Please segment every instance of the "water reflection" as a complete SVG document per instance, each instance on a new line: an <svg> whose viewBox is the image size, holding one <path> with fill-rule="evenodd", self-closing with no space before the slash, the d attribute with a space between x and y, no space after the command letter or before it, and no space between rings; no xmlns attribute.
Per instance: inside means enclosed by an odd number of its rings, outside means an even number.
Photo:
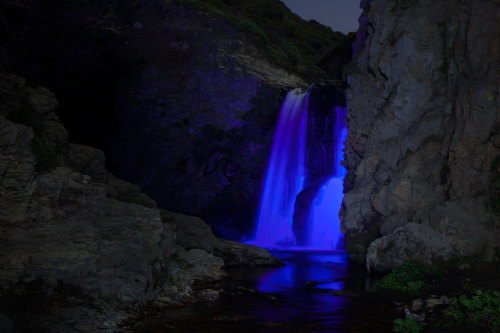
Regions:
<svg viewBox="0 0 500 333"><path fill-rule="evenodd" d="M328 254L296 253L284 253L275 252L272 253L282 258L287 266L275 268L270 271L259 278L257 289L262 292L274 293L278 292L286 292L292 289L306 287L308 282L313 281L318 282L318 288L325 289L343 290L344 285L342 279L347 277L348 263L348 259L347 255L342 253Z"/></svg>
<svg viewBox="0 0 500 333"><path fill-rule="evenodd" d="M302 327L308 323L314 323L316 327L310 327L311 331L333 330L337 331L342 330L345 324L342 313L346 308L348 301L346 297L333 294L329 290L344 290L344 280L347 276L348 270L348 256L343 253L318 254L312 253L304 253L274 252L273 254L282 258L286 266L275 268L260 276L257 280L256 288L259 292L278 294L281 298L281 303L286 305L285 307L275 308L271 311L259 311L259 316L271 321L292 323Z"/></svg>
<svg viewBox="0 0 500 333"><path fill-rule="evenodd" d="M240 333L269 332L273 333L331 332L369 332L390 331L392 321L396 316L385 308L378 310L380 300L366 297L363 292L365 288L365 276L362 267L348 264L348 256L344 253L272 252L283 260L286 266L274 268L254 267L240 267L227 270L232 278L220 287L225 290L218 302L212 303L203 302L182 307L169 309L158 316L144 318L140 332L162 333L167 332L236 332Z"/></svg>

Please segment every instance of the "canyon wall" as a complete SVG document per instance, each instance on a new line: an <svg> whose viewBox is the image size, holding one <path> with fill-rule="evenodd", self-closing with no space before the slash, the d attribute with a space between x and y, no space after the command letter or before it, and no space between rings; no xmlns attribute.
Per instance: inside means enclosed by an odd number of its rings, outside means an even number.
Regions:
<svg viewBox="0 0 500 333"><path fill-rule="evenodd" d="M307 86L302 80L266 60L255 41L223 20L207 13L183 6L174 1L140 0L114 1L81 1L57 2L43 0L0 2L0 68L26 78L34 86L41 85L56 93L59 103L56 111L68 130L71 142L89 145L103 150L107 158L107 166L118 176L142 187L162 208L203 217L211 223L219 234L232 239L239 239L252 229L279 107L288 89Z"/></svg>
<svg viewBox="0 0 500 333"><path fill-rule="evenodd" d="M430 263L458 257L475 256L491 261L500 245L500 168L500 5L498 1L474 0L459 1L439 0L373 0L360 3L364 10L354 48L354 71L348 77L348 133L345 162L348 172L345 181L345 194L341 211L342 229L346 236L346 248L353 259L366 262L369 270L388 270L410 259Z"/></svg>
<svg viewBox="0 0 500 333"><path fill-rule="evenodd" d="M120 322L134 314L132 308L152 302L160 303L160 307L195 300L200 292L213 282L227 276L222 266L241 265L279 264L279 260L269 255L264 249L216 238L208 225L198 218L170 212L157 207L156 202L143 193L138 186L119 179L107 170L103 152L94 148L67 142L68 134L55 112L58 102L51 90L42 87L34 88L27 85L26 80L15 75L0 72L0 331L15 332L12 322L6 319L5 314L24 331L57 332L116 332Z"/></svg>
<svg viewBox="0 0 500 333"><path fill-rule="evenodd" d="M255 45L241 33L225 23L172 4L145 5L137 14L137 25L124 38L123 54L133 61L141 58L143 63L131 72L117 91L116 108L118 129L112 140L113 144L110 155L119 176L139 185L156 200L161 207L181 212L206 217L225 237L241 239L242 231L252 229L278 112L285 93L293 87L306 86L303 81L272 65L260 55Z"/></svg>

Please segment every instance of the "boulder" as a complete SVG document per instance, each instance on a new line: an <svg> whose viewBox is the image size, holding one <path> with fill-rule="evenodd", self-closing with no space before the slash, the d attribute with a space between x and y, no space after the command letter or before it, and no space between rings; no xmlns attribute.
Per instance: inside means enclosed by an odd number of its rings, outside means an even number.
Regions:
<svg viewBox="0 0 500 333"><path fill-rule="evenodd" d="M255 246L218 238L214 236L210 227L202 220L198 218L181 214L170 212L165 210L161 210L162 219L164 223L171 224L176 232L176 243L180 246L186 249L200 249L220 257L224 259L224 265L229 266L248 265L252 266L281 265L281 260L273 256L266 250Z"/></svg>

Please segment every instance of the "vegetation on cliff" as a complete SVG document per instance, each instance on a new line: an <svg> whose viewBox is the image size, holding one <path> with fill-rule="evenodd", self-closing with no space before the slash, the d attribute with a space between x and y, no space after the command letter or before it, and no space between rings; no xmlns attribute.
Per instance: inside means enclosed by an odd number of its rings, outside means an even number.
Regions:
<svg viewBox="0 0 500 333"><path fill-rule="evenodd" d="M350 58L350 47L353 39L351 34L347 35L333 30L329 27L325 26L314 20L305 21L291 11L279 0L232 1L224 0L164 0L167 2L179 4L196 11L225 22L234 28L242 32L259 47L261 54L274 64L300 76L307 81L312 82L327 78L340 79L340 77L329 77L330 71L326 68L327 64L323 60L331 51L340 47L347 50L347 62Z"/></svg>

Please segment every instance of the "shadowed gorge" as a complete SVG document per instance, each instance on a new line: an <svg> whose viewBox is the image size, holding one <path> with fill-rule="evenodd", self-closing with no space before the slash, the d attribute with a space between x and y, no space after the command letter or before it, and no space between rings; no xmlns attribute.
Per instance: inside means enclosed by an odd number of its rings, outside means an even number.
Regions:
<svg viewBox="0 0 500 333"><path fill-rule="evenodd" d="M0 0L0 333L317 332L496 332L500 331L500 6L499 0L359 0L358 31L345 34L312 20L305 21L277 0ZM342 0L309 1L312 11L343 13Z"/></svg>

